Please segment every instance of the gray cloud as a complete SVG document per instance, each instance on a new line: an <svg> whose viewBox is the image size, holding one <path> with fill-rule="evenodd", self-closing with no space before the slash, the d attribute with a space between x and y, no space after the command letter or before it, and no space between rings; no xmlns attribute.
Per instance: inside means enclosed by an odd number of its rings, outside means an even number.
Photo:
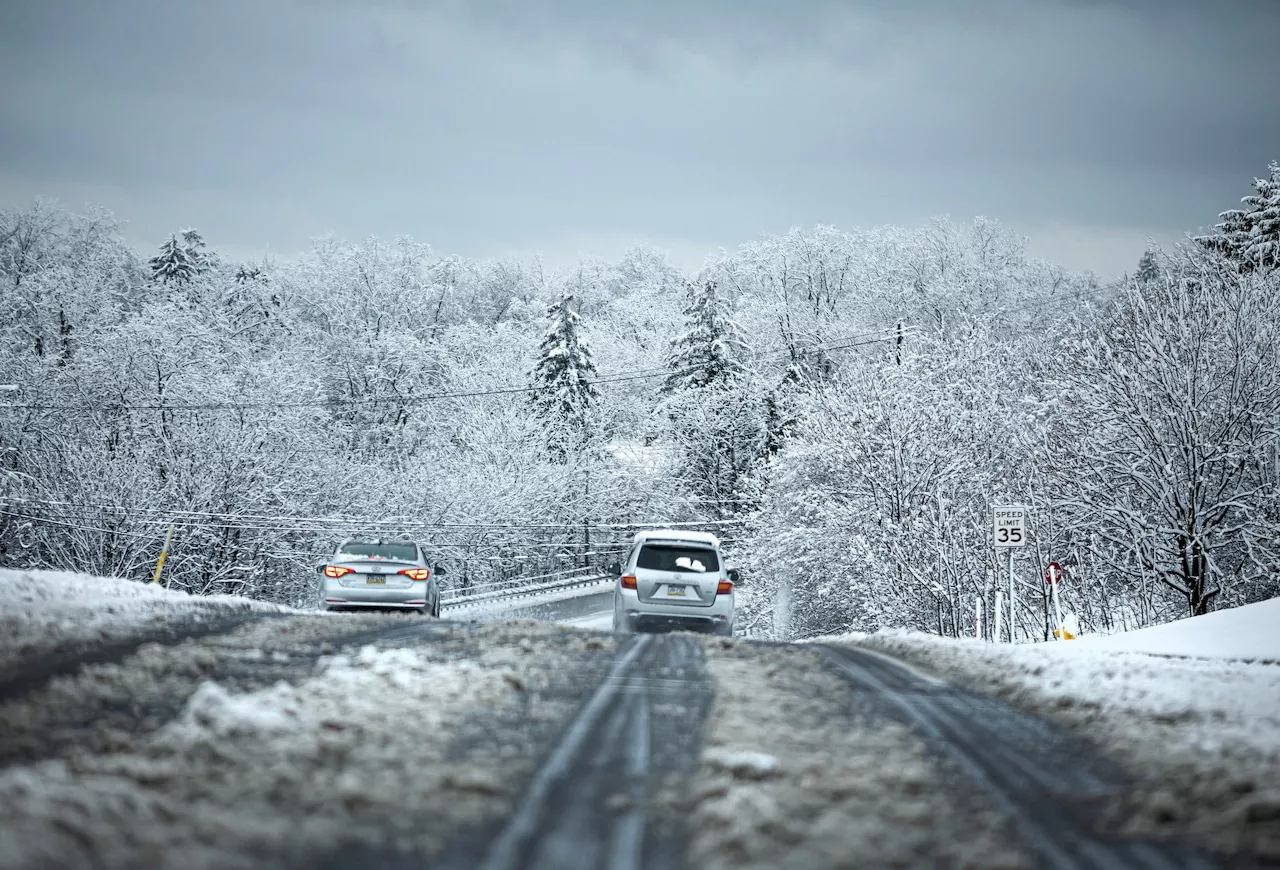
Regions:
<svg viewBox="0 0 1280 870"><path fill-rule="evenodd" d="M198 224L217 245L295 250L315 235L409 234L463 254L559 245L559 240L627 237L684 240L680 247L729 245L797 224L915 223L937 213L991 215L1034 237L1037 228L1070 227L1168 235L1210 223L1280 152L1280 76L1268 37L1280 29L1280 3L1240 0L1206 4L1186 0L989 0L962 4L905 0L779 4L762 0L613 4L587 0L297 0L228 0L215 4L48 0L0 9L0 203L14 206L36 189L77 205L91 194L132 221L131 238L149 247L178 225ZM1074 266L1117 267L1117 252ZM1063 257L1087 258L1077 243Z"/></svg>

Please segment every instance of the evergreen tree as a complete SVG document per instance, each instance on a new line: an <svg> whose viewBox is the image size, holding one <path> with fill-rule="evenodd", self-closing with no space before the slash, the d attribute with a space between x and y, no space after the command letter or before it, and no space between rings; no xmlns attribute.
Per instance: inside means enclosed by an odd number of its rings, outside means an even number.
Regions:
<svg viewBox="0 0 1280 870"><path fill-rule="evenodd" d="M1142 256L1139 261L1135 279L1140 285L1149 285L1155 283L1161 275L1161 270L1154 251L1149 249Z"/></svg>
<svg viewBox="0 0 1280 870"><path fill-rule="evenodd" d="M705 502L704 511L719 516L733 515L741 506L747 480L760 454L762 432L759 405L744 378L745 371L741 358L745 345L730 303L712 280L687 283L686 331L672 342L667 364L671 370L661 389L668 397L663 409L671 427L670 434L683 454L682 476Z"/></svg>
<svg viewBox="0 0 1280 870"><path fill-rule="evenodd" d="M1269 179L1254 179L1255 194L1245 197L1240 201L1246 208L1227 211L1220 214L1220 221L1211 234L1196 237L1195 241L1205 248L1215 251L1237 262L1244 271L1280 267L1280 163L1271 162Z"/></svg>
<svg viewBox="0 0 1280 870"><path fill-rule="evenodd" d="M188 255L197 273L205 272L213 265L213 255L206 250L206 244L199 232L191 227L181 232L182 241Z"/></svg>
<svg viewBox="0 0 1280 870"><path fill-rule="evenodd" d="M1256 194L1243 198L1242 203L1249 207L1250 236L1245 245L1245 260L1257 268L1266 269L1280 267L1280 163L1271 162L1269 179L1255 179Z"/></svg>
<svg viewBox="0 0 1280 870"><path fill-rule="evenodd" d="M669 394L680 390L699 389L731 383L741 375L743 369L739 360L744 346L739 325L735 322L729 301L721 295L714 280L699 283L690 282L687 287L689 301L683 313L688 319L688 330L672 342L672 348L667 361L671 370L661 390Z"/></svg>
<svg viewBox="0 0 1280 870"><path fill-rule="evenodd" d="M205 250L206 244L197 230L188 228L179 234L173 234L161 245L159 254L149 260L153 278L162 283L188 284L198 275L208 271L212 264L212 255Z"/></svg>
<svg viewBox="0 0 1280 870"><path fill-rule="evenodd" d="M161 245L159 254L148 261L154 279L162 283L188 284L196 274L196 265L184 244L179 239L175 233Z"/></svg>
<svg viewBox="0 0 1280 870"><path fill-rule="evenodd" d="M565 461L585 446L593 430L593 407L599 393L592 381L597 371L587 341L583 335L581 318L574 309L575 296L565 294L548 308L547 316L551 323L540 346L540 354L533 373L535 389L532 398L533 411L547 426L549 454L557 461Z"/></svg>

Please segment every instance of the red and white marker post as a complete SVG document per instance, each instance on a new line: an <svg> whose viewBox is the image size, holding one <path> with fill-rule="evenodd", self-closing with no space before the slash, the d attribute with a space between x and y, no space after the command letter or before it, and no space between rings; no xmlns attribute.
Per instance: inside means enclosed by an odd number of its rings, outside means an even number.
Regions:
<svg viewBox="0 0 1280 870"><path fill-rule="evenodd" d="M1063 573L1061 565L1055 561L1050 561L1046 567L1045 572L1045 580L1051 589L1057 627L1053 635L1060 640L1064 640L1063 635L1064 631L1060 608L1058 589Z"/></svg>

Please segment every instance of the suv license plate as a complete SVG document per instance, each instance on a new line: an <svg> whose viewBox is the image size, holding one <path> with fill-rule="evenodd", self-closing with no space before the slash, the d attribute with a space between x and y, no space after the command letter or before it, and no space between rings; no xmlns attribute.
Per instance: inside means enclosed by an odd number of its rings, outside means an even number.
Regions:
<svg viewBox="0 0 1280 870"><path fill-rule="evenodd" d="M686 593L685 587L681 585L682 586L668 586L668 596L673 597L685 597Z"/></svg>
<svg viewBox="0 0 1280 870"><path fill-rule="evenodd" d="M366 580L367 585L385 585L386 581L385 576L368 576Z"/></svg>

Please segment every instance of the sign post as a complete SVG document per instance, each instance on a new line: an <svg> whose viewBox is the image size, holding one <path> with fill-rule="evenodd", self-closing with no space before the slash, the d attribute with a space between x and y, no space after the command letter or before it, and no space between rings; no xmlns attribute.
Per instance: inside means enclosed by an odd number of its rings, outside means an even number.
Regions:
<svg viewBox="0 0 1280 870"><path fill-rule="evenodd" d="M1057 627L1053 635L1060 640L1065 640L1065 630L1063 625L1059 601L1058 586L1063 574L1060 564L1055 561L1050 561L1047 566L1045 572L1045 579L1051 590Z"/></svg>
<svg viewBox="0 0 1280 870"><path fill-rule="evenodd" d="M1003 620L1003 613L1002 604L1003 592L997 588L995 595L995 606L993 620L993 639L996 644L1000 642L1003 630L1002 624Z"/></svg>
<svg viewBox="0 0 1280 870"><path fill-rule="evenodd" d="M992 518L993 540L996 549L1006 549L1008 557L1009 593L1008 615L1010 644L1015 641L1016 611L1016 591L1013 570L1013 549L1027 546L1027 527L1029 522L1030 510L1024 505L995 505L993 509Z"/></svg>
<svg viewBox="0 0 1280 870"><path fill-rule="evenodd" d="M175 526L172 523L168 528L164 543L153 574L152 583L158 585L161 575L161 573L169 551L175 531Z"/></svg>

